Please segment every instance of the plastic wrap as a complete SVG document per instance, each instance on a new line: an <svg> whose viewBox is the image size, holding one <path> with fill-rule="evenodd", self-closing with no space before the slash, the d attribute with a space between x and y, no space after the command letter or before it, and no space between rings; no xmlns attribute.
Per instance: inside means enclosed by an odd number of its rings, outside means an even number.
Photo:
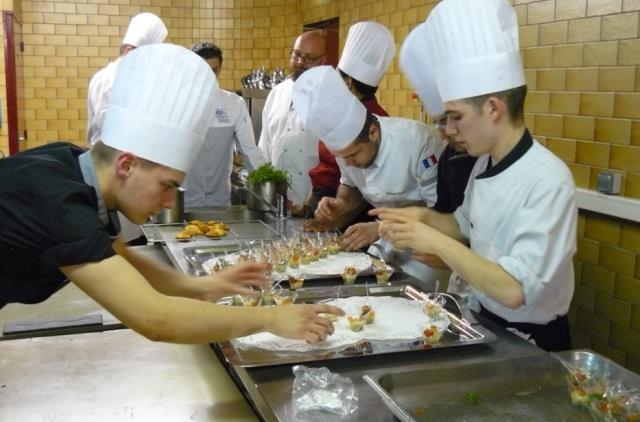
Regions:
<svg viewBox="0 0 640 422"><path fill-rule="evenodd" d="M318 368L310 368L303 365L296 365L292 369L295 376L292 394L293 406L296 416L311 419L323 420L327 413L343 417L353 414L358 408L358 399L353 382L349 378L330 372L326 367Z"/></svg>

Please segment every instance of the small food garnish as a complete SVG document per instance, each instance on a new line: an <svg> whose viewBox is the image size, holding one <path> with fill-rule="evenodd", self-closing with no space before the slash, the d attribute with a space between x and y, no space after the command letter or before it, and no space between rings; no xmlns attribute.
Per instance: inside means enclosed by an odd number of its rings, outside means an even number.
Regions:
<svg viewBox="0 0 640 422"><path fill-rule="evenodd" d="M442 305L436 301L434 300L427 300L427 301L424 306L424 311L429 317L434 319L438 317L438 316L442 310Z"/></svg>
<svg viewBox="0 0 640 422"><path fill-rule="evenodd" d="M346 317L348 320L350 329L355 332L358 332L362 330L366 322L358 317L351 316Z"/></svg>
<svg viewBox="0 0 640 422"><path fill-rule="evenodd" d="M480 402L478 394L475 392L466 392L464 396L464 402L467 404L474 405L478 405Z"/></svg>
<svg viewBox="0 0 640 422"><path fill-rule="evenodd" d="M288 277L289 284L292 290L293 289L298 289L302 287L304 283L304 277L289 274Z"/></svg>
<svg viewBox="0 0 640 422"><path fill-rule="evenodd" d="M184 230L192 235L199 235L203 234L199 227L197 225L189 224L191 225L187 225Z"/></svg>
<svg viewBox="0 0 640 422"><path fill-rule="evenodd" d="M384 268L380 268L376 267L374 271L375 276L378 284L387 284L393 272L393 271L391 267L387 267L385 266Z"/></svg>
<svg viewBox="0 0 640 422"><path fill-rule="evenodd" d="M184 231L177 233L175 237L179 240L184 240L191 239L192 235L188 232Z"/></svg>
<svg viewBox="0 0 640 422"><path fill-rule="evenodd" d="M354 283L357 277L357 270L356 268L352 266L347 266L343 271L342 276L344 284L350 285Z"/></svg>
<svg viewBox="0 0 640 422"><path fill-rule="evenodd" d="M361 315L361 319L365 321L366 324L371 324L374 322L376 313L375 312L374 310L369 310L369 311Z"/></svg>
<svg viewBox="0 0 640 422"><path fill-rule="evenodd" d="M440 338L441 338L443 333L439 330L437 326L433 325L431 325L423 331L423 337L426 343L433 344L439 342Z"/></svg>
<svg viewBox="0 0 640 422"><path fill-rule="evenodd" d="M226 234L224 230L218 229L209 229L205 234L205 236L215 238L222 237Z"/></svg>

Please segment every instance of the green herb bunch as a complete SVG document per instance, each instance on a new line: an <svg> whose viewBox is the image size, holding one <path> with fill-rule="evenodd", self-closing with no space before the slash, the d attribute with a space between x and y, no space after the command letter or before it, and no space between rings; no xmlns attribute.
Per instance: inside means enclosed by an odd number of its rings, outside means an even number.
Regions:
<svg viewBox="0 0 640 422"><path fill-rule="evenodd" d="M270 182L289 182L289 176L286 171L277 169L273 167L272 163L265 163L251 172L246 179L249 184L260 184Z"/></svg>

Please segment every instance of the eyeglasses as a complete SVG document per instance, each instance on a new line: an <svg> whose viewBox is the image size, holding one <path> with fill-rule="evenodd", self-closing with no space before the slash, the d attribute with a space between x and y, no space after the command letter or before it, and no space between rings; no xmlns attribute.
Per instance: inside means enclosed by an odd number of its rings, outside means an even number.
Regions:
<svg viewBox="0 0 640 422"><path fill-rule="evenodd" d="M314 63L325 55L323 54L319 56L303 55L300 51L296 50L292 50L290 54L290 56L293 60L297 60L300 59L306 64L312 64Z"/></svg>

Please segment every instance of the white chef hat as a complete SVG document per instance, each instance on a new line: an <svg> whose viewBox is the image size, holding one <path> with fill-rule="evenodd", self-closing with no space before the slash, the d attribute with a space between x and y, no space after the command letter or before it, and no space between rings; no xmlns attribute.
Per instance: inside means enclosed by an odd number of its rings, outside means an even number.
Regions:
<svg viewBox="0 0 640 422"><path fill-rule="evenodd" d="M139 47L150 44L158 43L162 43L165 39L168 33L167 29L163 22L159 17L152 13L144 12L133 17L130 22L125 35L121 44L131 45L135 47Z"/></svg>
<svg viewBox="0 0 640 422"><path fill-rule="evenodd" d="M294 109L305 127L324 142L329 149L335 151L343 149L355 140L363 128L366 118L366 109L362 104L349 90L339 73L332 66L317 66L305 71L295 82L292 96Z"/></svg>
<svg viewBox="0 0 640 422"><path fill-rule="evenodd" d="M369 86L377 87L392 60L395 53L395 43L389 30L384 26L375 22L359 22L350 27L342 55L338 64L338 68L353 78Z"/></svg>
<svg viewBox="0 0 640 422"><path fill-rule="evenodd" d="M468 98L502 91L526 85L524 72L519 52L517 16L512 6L505 0L442 0L430 13L425 23L426 53L433 64L433 70L440 95L444 102Z"/></svg>
<svg viewBox="0 0 640 422"><path fill-rule="evenodd" d="M201 145L208 127L214 116L214 100L218 85L214 74L204 60L186 48L170 44L152 44L135 49L120 60L115 77L101 135L102 143L122 151L129 151L142 158L182 171L187 172Z"/></svg>
<svg viewBox="0 0 640 422"><path fill-rule="evenodd" d="M402 45L399 56L399 64L401 68L414 88L424 107L431 116L437 116L444 113L444 106L437 87L433 69L433 64L429 55L425 53L426 43L426 24L422 23L407 35Z"/></svg>

